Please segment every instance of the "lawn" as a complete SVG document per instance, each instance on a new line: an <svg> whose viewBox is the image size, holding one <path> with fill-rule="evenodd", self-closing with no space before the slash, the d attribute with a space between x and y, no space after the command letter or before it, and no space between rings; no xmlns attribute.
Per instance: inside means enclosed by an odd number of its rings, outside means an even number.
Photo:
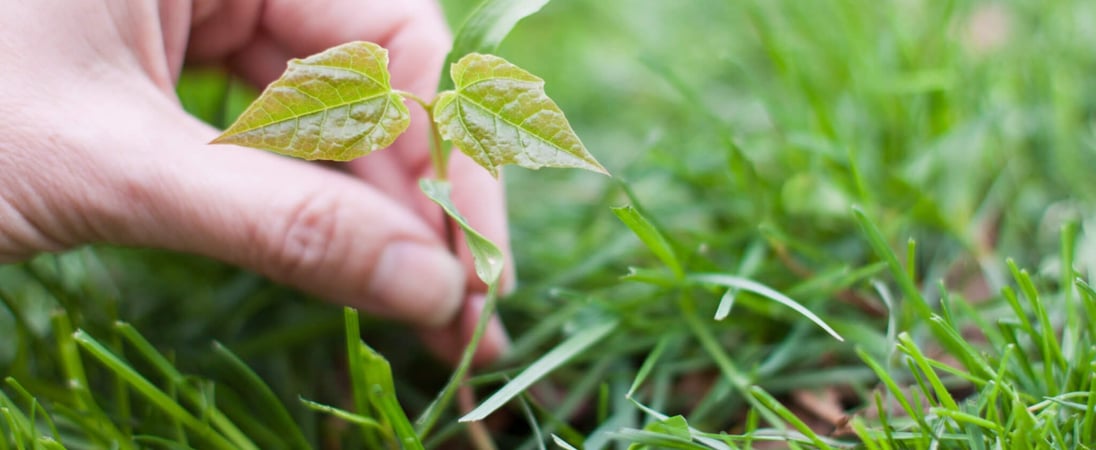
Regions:
<svg viewBox="0 0 1096 450"><path fill-rule="evenodd" d="M408 328L354 313L216 261L160 251L91 246L0 269L0 448L402 448L682 448L976 448L1090 448L1096 438L1096 290L1089 286L1096 257L1096 88L1096 3L1088 0L694 1L556 0L518 24L496 52L541 77L591 152L615 175L611 178L573 170L505 171L519 286L499 307L514 342L512 353L468 379L476 395L445 410L434 428L417 421L447 381L450 368L430 358ZM226 126L256 93L209 70L187 72L178 90L184 106L211 123ZM447 16L457 29L478 2L444 0ZM457 420L479 403L489 415L473 425Z"/></svg>

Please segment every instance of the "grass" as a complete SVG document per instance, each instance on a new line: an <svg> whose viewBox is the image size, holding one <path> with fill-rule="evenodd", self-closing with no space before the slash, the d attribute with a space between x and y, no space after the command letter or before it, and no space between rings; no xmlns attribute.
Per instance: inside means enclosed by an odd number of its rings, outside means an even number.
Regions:
<svg viewBox="0 0 1096 450"><path fill-rule="evenodd" d="M520 288L499 306L515 342L512 354L469 379L489 414L483 428L498 448L979 448L1083 448L1096 440L1096 293L1092 280L1096 95L1087 82L1096 71L1096 4L1081 0L851 2L847 1L648 2L560 0L518 25L499 53L542 77L593 153L617 176L611 180L568 171L506 173ZM408 329L345 311L237 269L191 256L95 246L0 269L0 450L42 448L396 448L450 448L470 445L459 410L447 410L429 436L415 436L414 423L446 381L448 371L411 345ZM191 73L179 91L185 106L213 123L225 123L249 95L216 74ZM844 339L840 342L785 301L794 300ZM447 13L458 22L472 2L447 0Z"/></svg>

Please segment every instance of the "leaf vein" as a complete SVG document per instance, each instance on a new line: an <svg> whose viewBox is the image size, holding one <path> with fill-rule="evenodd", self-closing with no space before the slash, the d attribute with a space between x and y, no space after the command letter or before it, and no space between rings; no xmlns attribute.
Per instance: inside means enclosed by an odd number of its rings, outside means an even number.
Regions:
<svg viewBox="0 0 1096 450"><path fill-rule="evenodd" d="M377 94L344 103L329 105L325 104L325 107L304 112L299 114L290 110L286 104L272 96L271 99L281 104L293 113L292 115L280 118L276 118L268 112L267 113L271 120L262 124L239 130L234 132L234 134L240 134L271 126L275 124L302 118L312 115L318 114L327 110L368 102L387 94L386 92L381 92Z"/></svg>
<svg viewBox="0 0 1096 450"><path fill-rule="evenodd" d="M313 69L320 71L326 70L346 72L366 78L373 82L383 89L388 87L388 83L387 80L380 80L367 73L347 67L329 65L315 64L304 65L304 66Z"/></svg>
<svg viewBox="0 0 1096 450"><path fill-rule="evenodd" d="M555 148L565 153L572 154L569 150L562 147L551 140L550 137L542 136L529 129L519 124L514 123L499 113L492 110L484 105L457 91L459 97L464 99L485 112L492 115L517 129L522 131ZM573 155L582 159L584 159L577 155Z"/></svg>
<svg viewBox="0 0 1096 450"><path fill-rule="evenodd" d="M478 137L473 134L472 129L468 124L465 119L464 105L460 101L460 96L458 95L457 101L455 101L458 119L459 122L479 150L483 157L485 159L490 162L493 167L498 165L491 159L490 154L479 139ZM493 172L498 169L493 169L492 172Z"/></svg>

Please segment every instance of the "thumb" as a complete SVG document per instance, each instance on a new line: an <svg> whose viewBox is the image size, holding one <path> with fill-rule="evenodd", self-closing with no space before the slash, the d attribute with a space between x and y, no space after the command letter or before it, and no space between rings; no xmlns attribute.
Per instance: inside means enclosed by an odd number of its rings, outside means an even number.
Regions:
<svg viewBox="0 0 1096 450"><path fill-rule="evenodd" d="M465 293L465 271L434 232L413 213L365 183L333 170L256 150L227 145L207 146L217 132L180 111L158 117L138 116L116 142L110 142L111 159L100 164L106 191L87 215L102 240L125 244L157 247L202 254L236 264L326 298L382 316L428 327L437 327L452 321Z"/></svg>

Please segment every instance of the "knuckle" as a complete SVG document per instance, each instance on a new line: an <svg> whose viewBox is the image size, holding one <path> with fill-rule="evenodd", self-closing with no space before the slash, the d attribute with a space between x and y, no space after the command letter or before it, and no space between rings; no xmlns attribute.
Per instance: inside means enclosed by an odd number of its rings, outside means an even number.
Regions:
<svg viewBox="0 0 1096 450"><path fill-rule="evenodd" d="M269 267L273 278L288 281L308 276L323 266L326 261L339 257L338 252L343 251L337 244L342 233L339 218L346 207L345 201L336 195L327 193L317 193L313 195L304 196L290 206L280 222L272 229L272 253L264 266Z"/></svg>
<svg viewBox="0 0 1096 450"><path fill-rule="evenodd" d="M38 252L64 250L77 242L66 219L67 206L57 187L66 177L55 175L58 165L53 162L50 155L61 153L65 143L54 133L41 133L42 137L35 138L38 128L15 122L0 123L0 172L13 176L0 178L0 262L10 262L26 259ZM40 152L29 151L35 147L45 150ZM38 153L45 155L38 159Z"/></svg>
<svg viewBox="0 0 1096 450"><path fill-rule="evenodd" d="M29 258L37 252L44 251L60 251L68 246L50 238L36 227L33 222L16 208L4 200L4 195L0 195L0 263L7 263L21 261Z"/></svg>

